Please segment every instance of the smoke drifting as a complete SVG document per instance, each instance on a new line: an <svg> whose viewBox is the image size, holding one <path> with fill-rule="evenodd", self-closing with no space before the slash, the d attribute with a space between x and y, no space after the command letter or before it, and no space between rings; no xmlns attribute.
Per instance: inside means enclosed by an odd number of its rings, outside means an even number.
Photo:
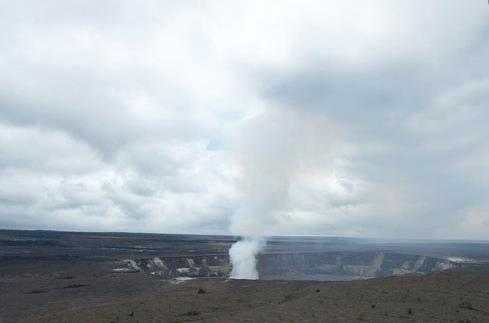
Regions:
<svg viewBox="0 0 489 323"><path fill-rule="evenodd" d="M241 193L241 207L236 211L231 220L230 231L244 238L233 245L229 252L230 257L233 268L230 278L241 279L258 279L258 273L256 269L256 256L265 248L267 235L277 234L277 224L287 218L295 206L291 202L289 191L295 177L304 168L310 166L302 164L304 160L311 160L310 156L319 155L322 149L316 145L321 142L326 128L323 119L299 112L271 108L264 113L249 120L242 130L237 142L236 156L242 177L240 185Z"/></svg>

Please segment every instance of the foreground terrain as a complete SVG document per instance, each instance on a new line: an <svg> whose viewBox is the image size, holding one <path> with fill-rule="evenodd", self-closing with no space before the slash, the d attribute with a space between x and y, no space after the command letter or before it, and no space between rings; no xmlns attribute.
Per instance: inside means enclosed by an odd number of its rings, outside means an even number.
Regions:
<svg viewBox="0 0 489 323"><path fill-rule="evenodd" d="M373 322L489 322L489 305L488 244L483 242L422 242L396 243L337 238L315 238L293 237L271 239L265 251L258 260L258 267L262 281L227 280L230 268L227 251L236 238L220 236L159 235L114 233L83 233L0 230L0 322L179 322L196 321L219 322L336 322L368 321ZM330 280L326 282L312 281L316 279Z"/></svg>
<svg viewBox="0 0 489 323"><path fill-rule="evenodd" d="M184 322L192 321L215 322L351 322L358 321L381 322L489 322L489 276L475 273L440 273L423 276L406 276L344 282L282 281L228 281L221 279L199 279L177 283L167 282L136 272L128 277L112 274L105 276L80 276L72 279L64 278L43 280L38 277L24 277L10 280L10 285L36 289L5 290L5 279L0 299L2 310L0 316L2 322Z"/></svg>

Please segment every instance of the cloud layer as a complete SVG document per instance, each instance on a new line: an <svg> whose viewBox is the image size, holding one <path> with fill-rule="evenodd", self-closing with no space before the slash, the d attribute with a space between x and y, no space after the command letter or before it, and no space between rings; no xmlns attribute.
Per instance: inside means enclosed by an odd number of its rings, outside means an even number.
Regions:
<svg viewBox="0 0 489 323"><path fill-rule="evenodd" d="M257 230L265 234L312 234L390 237L488 238L489 232L489 132L486 127L489 121L489 20L487 3L432 1L360 1L349 3L334 1L284 1L277 3L259 1L145 2L137 6L129 1L42 1L20 1L4 4L0 17L0 228L11 228L242 234Z"/></svg>

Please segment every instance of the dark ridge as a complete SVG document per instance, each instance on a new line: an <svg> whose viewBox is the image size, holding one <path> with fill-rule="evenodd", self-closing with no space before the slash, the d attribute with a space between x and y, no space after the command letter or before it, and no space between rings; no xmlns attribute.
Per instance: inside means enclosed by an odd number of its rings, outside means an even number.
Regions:
<svg viewBox="0 0 489 323"><path fill-rule="evenodd" d="M90 285L84 284L69 284L71 285L67 285L63 287L63 289L67 289L78 288L89 286Z"/></svg>
<svg viewBox="0 0 489 323"><path fill-rule="evenodd" d="M67 276L60 276L56 277L56 279L65 280L70 280L76 278L73 276L65 275Z"/></svg>
<svg viewBox="0 0 489 323"><path fill-rule="evenodd" d="M24 291L20 291L24 294L39 294L48 293L48 291L46 290L39 290L35 289L35 290Z"/></svg>

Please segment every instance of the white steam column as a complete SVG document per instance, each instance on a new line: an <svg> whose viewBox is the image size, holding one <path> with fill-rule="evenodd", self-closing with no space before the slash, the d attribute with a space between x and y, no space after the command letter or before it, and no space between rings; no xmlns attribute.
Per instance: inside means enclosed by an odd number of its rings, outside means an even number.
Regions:
<svg viewBox="0 0 489 323"><path fill-rule="evenodd" d="M230 259L233 267L230 276L231 279L244 279L255 280L259 278L259 275L256 267L257 259L257 255L261 252L265 245L265 240L261 237L246 237L233 244L229 251Z"/></svg>

